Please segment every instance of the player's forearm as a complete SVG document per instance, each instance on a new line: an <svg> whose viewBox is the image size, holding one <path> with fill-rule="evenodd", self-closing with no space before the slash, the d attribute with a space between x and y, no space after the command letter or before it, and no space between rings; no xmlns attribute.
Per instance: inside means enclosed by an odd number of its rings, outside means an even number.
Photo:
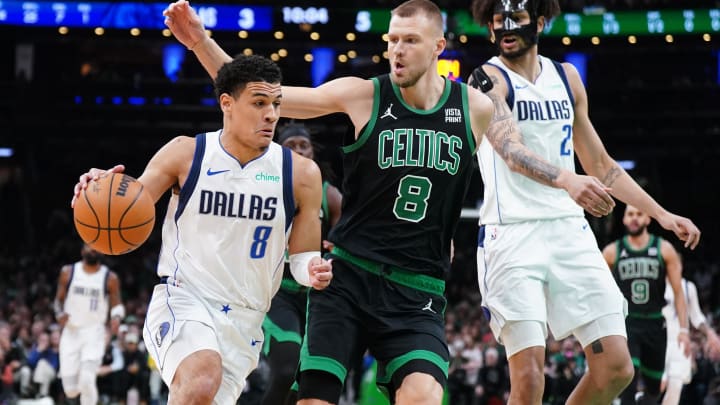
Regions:
<svg viewBox="0 0 720 405"><path fill-rule="evenodd" d="M523 175L547 186L562 188L557 180L561 173L561 169L551 164L541 157L533 152L524 145L522 135L504 98L493 90L485 94L493 101L494 111L492 119L486 134L487 139L512 171Z"/></svg>
<svg viewBox="0 0 720 405"><path fill-rule="evenodd" d="M542 184L553 187L560 187L557 180L562 170L552 165L539 156L528 149L522 142L522 137L517 126L513 120L512 115L506 116L495 116L487 131L486 136L496 151L512 171L521 174L534 180Z"/></svg>
<svg viewBox="0 0 720 405"><path fill-rule="evenodd" d="M613 160L606 168L601 169L599 173L595 174L605 186L611 188L610 194L625 203L636 207L641 211L656 219L666 212L646 191L642 189L632 177Z"/></svg>
<svg viewBox="0 0 720 405"><path fill-rule="evenodd" d="M216 78L218 72L223 65L232 61L232 59L212 38L205 36L203 40L193 46L192 50L202 65L213 80Z"/></svg>
<svg viewBox="0 0 720 405"><path fill-rule="evenodd" d="M685 303L684 296L681 291L680 293L674 293L675 306L676 312L678 316L678 320L680 328L684 329L689 331L689 323L687 313L687 309Z"/></svg>

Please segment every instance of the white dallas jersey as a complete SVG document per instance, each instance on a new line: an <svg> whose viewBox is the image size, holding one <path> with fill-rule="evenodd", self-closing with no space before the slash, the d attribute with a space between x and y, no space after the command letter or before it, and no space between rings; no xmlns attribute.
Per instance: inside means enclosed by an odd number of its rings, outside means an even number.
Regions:
<svg viewBox="0 0 720 405"><path fill-rule="evenodd" d="M196 148L190 172L179 194L172 193L163 227L162 243L157 274L168 277L182 287L189 288L203 298L229 304L234 304L259 311L267 311L272 297L279 288L283 272L284 254L295 208L293 192L291 151L273 142L262 156L242 165L220 145L220 131L196 135Z"/></svg>
<svg viewBox="0 0 720 405"><path fill-rule="evenodd" d="M98 271L94 273L87 273L83 268L83 263L80 261L73 264L73 266L68 285L65 300L63 304L63 311L69 315L68 324L74 327L82 327L89 326L104 325L108 318L109 305L107 285L109 270L105 265L101 265Z"/></svg>
<svg viewBox="0 0 720 405"><path fill-rule="evenodd" d="M689 323L696 329L701 325L706 322L706 318L702 312L698 301L698 297L696 287L692 282L682 278L681 285L684 293ZM677 336L680 328L677 313L674 302L674 294L670 283L666 280L665 298L668 304L662 308L662 312L665 318L668 336Z"/></svg>
<svg viewBox="0 0 720 405"><path fill-rule="evenodd" d="M528 148L555 166L575 172L572 132L574 117L574 101L562 66L545 57L539 56L542 68L540 74L534 83L527 80L506 67L497 56L487 62L501 69L504 74L508 88L508 104L521 131L524 143ZM484 200L480 210L480 224L504 224L533 220L583 216L583 209L576 204L565 190L546 186L520 174L512 172L502 158L496 153L488 140L484 138L479 145L478 158L484 186Z"/></svg>

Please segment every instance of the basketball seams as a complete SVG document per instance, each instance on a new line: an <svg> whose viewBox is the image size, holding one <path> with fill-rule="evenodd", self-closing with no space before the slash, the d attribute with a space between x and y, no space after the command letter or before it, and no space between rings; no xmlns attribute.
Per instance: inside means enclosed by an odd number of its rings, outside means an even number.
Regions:
<svg viewBox="0 0 720 405"><path fill-rule="evenodd" d="M111 174L110 183L107 200L107 224L109 225L111 224L112 216L111 206L112 204L113 186L115 178L115 173ZM108 228L107 232L108 242L108 246L111 254L115 254L114 250L112 246L112 233ZM118 174L121 176L123 174Z"/></svg>
<svg viewBox="0 0 720 405"><path fill-rule="evenodd" d="M97 225L93 227L97 230L95 237L92 241L86 242L90 244L95 243L99 239L101 231L100 230L100 222L99 217L96 211L92 205L87 194L87 188L83 190L83 196L88 207L92 213L95 219ZM76 223L81 223L76 217Z"/></svg>
<svg viewBox="0 0 720 405"><path fill-rule="evenodd" d="M135 204L143 195L144 185L138 182L141 185L133 200L127 207L121 215L119 219L118 226L118 234L121 239L127 244L133 247L133 249L137 247L141 243L133 243L127 240L123 235L123 230L130 229L134 229L142 226L154 220L154 216L149 220L143 223L136 225L131 226L123 227L123 220L127 214Z"/></svg>

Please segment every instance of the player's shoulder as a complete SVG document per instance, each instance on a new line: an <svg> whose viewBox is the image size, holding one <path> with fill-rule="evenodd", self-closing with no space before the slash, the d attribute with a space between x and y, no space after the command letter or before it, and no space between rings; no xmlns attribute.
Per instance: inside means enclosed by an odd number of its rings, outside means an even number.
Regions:
<svg viewBox="0 0 720 405"><path fill-rule="evenodd" d="M576 66L569 62L556 62L562 69L571 87L578 85L582 85L582 80L579 72Z"/></svg>
<svg viewBox="0 0 720 405"><path fill-rule="evenodd" d="M617 247L619 239L618 240L614 240L606 244L602 250L603 254L610 254L614 255L617 251Z"/></svg>
<svg viewBox="0 0 720 405"><path fill-rule="evenodd" d="M292 152L292 170L294 179L305 180L315 182L322 183L320 169L317 163L313 160L305 157L295 152Z"/></svg>
<svg viewBox="0 0 720 405"><path fill-rule="evenodd" d="M673 260L679 260L679 254L672 243L662 238L659 243L661 254L664 261Z"/></svg>

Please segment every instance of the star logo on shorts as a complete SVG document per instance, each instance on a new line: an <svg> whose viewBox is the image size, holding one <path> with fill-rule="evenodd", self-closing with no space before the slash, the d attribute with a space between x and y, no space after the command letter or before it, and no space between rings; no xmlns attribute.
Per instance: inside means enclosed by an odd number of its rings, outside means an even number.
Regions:
<svg viewBox="0 0 720 405"><path fill-rule="evenodd" d="M227 315L229 311L231 311L232 310L229 305L230 304L225 304L227 305L223 305L221 311L225 313Z"/></svg>

